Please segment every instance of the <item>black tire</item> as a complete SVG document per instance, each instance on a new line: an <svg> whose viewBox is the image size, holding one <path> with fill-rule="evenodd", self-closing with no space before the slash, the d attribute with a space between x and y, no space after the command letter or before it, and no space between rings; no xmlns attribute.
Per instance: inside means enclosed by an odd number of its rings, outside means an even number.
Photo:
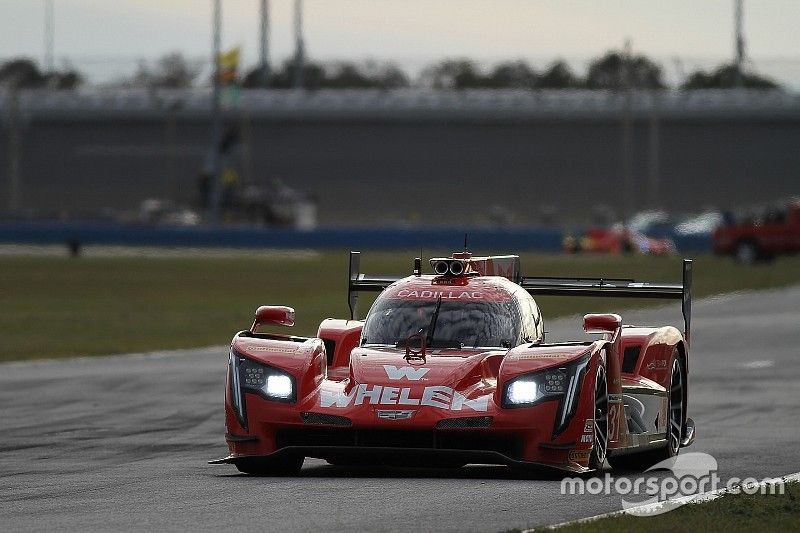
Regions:
<svg viewBox="0 0 800 533"><path fill-rule="evenodd" d="M606 459L607 454L608 434L608 415L609 411L608 402L608 394L607 377L605 369L602 365L599 365L596 373L594 393L595 402L594 407L594 429L593 444L589 462L589 468L597 470L602 468Z"/></svg>
<svg viewBox="0 0 800 533"><path fill-rule="evenodd" d="M280 477L297 475L300 471L304 461L304 457L287 456L279 458L253 458L237 461L235 464L236 468L242 473L255 476L273 476Z"/></svg>
<svg viewBox="0 0 800 533"><path fill-rule="evenodd" d="M686 375L684 363L677 349L673 353L671 366L670 383L668 394L668 414L669 422L667 434L667 446L647 451L608 458L609 463L614 469L629 470L644 470L664 460L674 457L679 453L686 417L685 399Z"/></svg>
<svg viewBox="0 0 800 533"><path fill-rule="evenodd" d="M750 265L756 263L761 256L758 248L755 243L748 241L743 241L738 243L734 252L734 257L738 263Z"/></svg>

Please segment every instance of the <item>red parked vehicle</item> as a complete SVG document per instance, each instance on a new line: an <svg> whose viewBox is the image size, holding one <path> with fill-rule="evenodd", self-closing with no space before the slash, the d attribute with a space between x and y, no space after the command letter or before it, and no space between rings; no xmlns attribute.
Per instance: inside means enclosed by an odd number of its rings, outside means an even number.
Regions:
<svg viewBox="0 0 800 533"><path fill-rule="evenodd" d="M308 456L337 464L387 464L407 466L461 466L469 463L496 464L585 472L601 468L607 458L613 467L645 467L672 456L694 441L694 422L686 415L689 353L691 261L684 260L682 284L654 284L625 279L522 277L519 256L474 257L468 252L431 260L433 274L423 274L420 260L416 258L412 275L402 278L360 274L360 253L351 251L349 289L350 320L324 319L315 338L257 332L261 325L294 325L294 309L282 306L261 306L250 329L235 334L230 349L225 398L226 439L230 455L212 462L233 464L242 472L257 475L295 474ZM545 342L544 320L533 295L560 295L678 299L683 303L684 333L671 326L624 326L616 314L586 314L582 325L599 339L564 342ZM363 322L356 319L357 296L360 291L381 291Z"/></svg>
<svg viewBox="0 0 800 533"><path fill-rule="evenodd" d="M784 208L768 210L762 217L756 217L735 221L730 220L724 225L717 228L714 233L713 239L714 253L721 255L732 255L740 262L749 264L759 260L770 260L779 255L798 253L800 249L800 201L795 201Z"/></svg>

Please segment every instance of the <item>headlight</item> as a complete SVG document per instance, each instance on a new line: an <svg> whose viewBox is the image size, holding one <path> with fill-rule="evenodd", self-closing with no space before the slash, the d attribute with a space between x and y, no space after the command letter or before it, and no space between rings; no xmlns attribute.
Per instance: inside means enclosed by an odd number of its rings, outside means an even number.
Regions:
<svg viewBox="0 0 800 533"><path fill-rule="evenodd" d="M518 377L507 384L503 401L504 407L519 407L531 405L545 399L555 399L566 391L566 368L557 368Z"/></svg>
<svg viewBox="0 0 800 533"><path fill-rule="evenodd" d="M286 399L291 398L293 391L292 382L290 377L286 375L270 375L267 377L266 388L266 392L268 396Z"/></svg>
<svg viewBox="0 0 800 533"><path fill-rule="evenodd" d="M244 357L238 357L239 383L244 391L257 393L267 399L279 401L294 401L294 381L291 376L279 370Z"/></svg>
<svg viewBox="0 0 800 533"><path fill-rule="evenodd" d="M509 385L507 394L509 403L517 405L529 403L534 403L538 398L538 385L536 379L517 379Z"/></svg>
<svg viewBox="0 0 800 533"><path fill-rule="evenodd" d="M232 406L238 421L243 428L247 429L246 402L244 392L254 393L268 400L283 402L293 402L295 398L295 381L293 377L279 370L239 355L231 350L229 364L229 377L231 400Z"/></svg>
<svg viewBox="0 0 800 533"><path fill-rule="evenodd" d="M543 401L557 400L559 404L553 431L553 436L560 434L565 429L576 412L581 384L591 357L587 356L567 365L520 376L506 383L502 399L502 407L507 408L529 407Z"/></svg>

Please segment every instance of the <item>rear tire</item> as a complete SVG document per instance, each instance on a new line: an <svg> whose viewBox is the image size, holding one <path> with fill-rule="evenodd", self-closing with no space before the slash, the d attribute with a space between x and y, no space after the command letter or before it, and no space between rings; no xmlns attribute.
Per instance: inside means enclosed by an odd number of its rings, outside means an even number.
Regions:
<svg viewBox="0 0 800 533"><path fill-rule="evenodd" d="M613 468L625 470L644 470L660 462L678 455L686 418L685 399L686 375L683 361L677 349L673 352L670 380L670 387L668 393L668 416L667 443L666 447L630 454L607 458Z"/></svg>
<svg viewBox="0 0 800 533"><path fill-rule="evenodd" d="M287 456L279 458L251 458L240 460L235 463L236 468L242 473L255 476L275 476L280 477L297 475L300 471L304 461L304 457Z"/></svg>
<svg viewBox="0 0 800 533"><path fill-rule="evenodd" d="M755 263L759 259L760 255L758 249L754 243L748 241L744 241L737 244L735 251L735 255L736 261L742 264L751 265Z"/></svg>

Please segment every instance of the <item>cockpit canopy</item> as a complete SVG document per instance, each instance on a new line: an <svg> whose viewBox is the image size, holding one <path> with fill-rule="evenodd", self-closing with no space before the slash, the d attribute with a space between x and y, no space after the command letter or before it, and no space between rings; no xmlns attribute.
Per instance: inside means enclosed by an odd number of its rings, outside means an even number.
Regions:
<svg viewBox="0 0 800 533"><path fill-rule="evenodd" d="M517 302L512 298L501 300L476 300L470 301L442 299L409 299L390 297L382 297L377 300L369 311L362 333L361 344L395 345L405 343L410 336L421 333L425 336L427 345L431 348L469 348L486 347L509 348L517 345L520 339L521 317Z"/></svg>

